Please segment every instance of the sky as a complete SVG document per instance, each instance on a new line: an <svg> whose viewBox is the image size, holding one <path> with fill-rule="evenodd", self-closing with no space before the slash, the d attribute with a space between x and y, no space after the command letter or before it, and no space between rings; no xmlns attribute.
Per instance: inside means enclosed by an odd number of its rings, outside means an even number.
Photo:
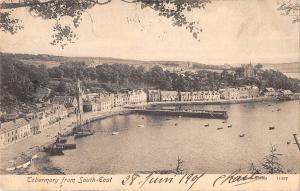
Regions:
<svg viewBox="0 0 300 191"><path fill-rule="evenodd" d="M25 29L13 35L0 32L0 51L5 52L40 54L49 54L65 56L84 56L107 57L144 60L171 60L194 61L209 64L224 64L247 63L278 63L299 61L299 24L293 24L290 17L281 15L277 10L278 5L276 0L213 0L211 4L208 4L205 10L196 10L190 15L190 19L198 21L203 29L199 36L200 42L194 39L191 34L183 28L173 26L170 20L160 16L151 9L141 9L134 4L125 3L118 0L113 0L110 4L94 7L84 14L82 24L76 31L79 37L74 44L70 44L63 51L60 47L50 45L53 21L47 21L40 18L32 17L24 8L16 10L14 14L23 21Z"/></svg>

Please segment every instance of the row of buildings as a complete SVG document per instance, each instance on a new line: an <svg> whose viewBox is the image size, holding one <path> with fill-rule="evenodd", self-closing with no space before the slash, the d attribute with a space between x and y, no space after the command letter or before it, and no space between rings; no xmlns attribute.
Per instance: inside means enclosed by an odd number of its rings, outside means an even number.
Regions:
<svg viewBox="0 0 300 191"><path fill-rule="evenodd" d="M242 86L244 87L232 88L228 87L228 88L221 89L217 91L198 91L186 92L168 91L152 90L148 90L148 102L157 102L164 101L162 102L184 101L215 101L223 99L228 100L234 100L244 98L254 98L259 96L260 95L260 91L258 87L256 86Z"/></svg>
<svg viewBox="0 0 300 191"><path fill-rule="evenodd" d="M43 107L38 109L38 111L26 114L20 115L10 115L10 121L7 121L0 124L0 147L18 142L29 137L30 136L38 133L47 128L52 124L68 116L68 111L64 105L54 104L48 104Z"/></svg>
<svg viewBox="0 0 300 191"><path fill-rule="evenodd" d="M257 86L245 86L241 87L230 87L218 90L219 91L198 91L184 92L172 91L152 90L154 89L146 90L142 90L122 91L124 92L114 94L110 93L94 93L84 94L80 87L78 91L78 96L57 96L52 99L51 103L46 104L39 108L38 110L31 113L20 115L17 117L13 115L7 115L7 120L0 124L0 147L20 141L30 136L38 133L49 127L60 120L63 119L72 114L86 112L106 112L129 105L141 104L149 102L170 102L181 101L185 102L192 101L207 101L230 100L253 98L259 97L260 95L269 96L275 96L282 95L289 96L293 94L290 90L276 90L273 88L267 88L261 92Z"/></svg>
<svg viewBox="0 0 300 191"><path fill-rule="evenodd" d="M18 142L29 137L30 136L39 133L53 124L63 119L72 114L85 112L94 112L99 111L103 112L110 111L115 108L118 108L126 105L130 105L142 103L147 103L147 96L146 92L142 90L138 90L130 91L124 93L114 94L109 93L105 94L96 94L98 93L84 94L80 89L78 99L74 96L57 96L52 99L50 103L44 105L34 112L19 115L15 114L10 114L5 116L4 122L0 124L0 147Z"/></svg>
<svg viewBox="0 0 300 191"><path fill-rule="evenodd" d="M147 102L147 93L143 90L134 90L132 91L127 91L120 93L113 94L109 93L103 94L95 94L97 93L88 94L84 95L82 99L82 108L83 112L91 112L102 111L100 112L108 111L114 108L119 108L127 105L131 105L145 103Z"/></svg>

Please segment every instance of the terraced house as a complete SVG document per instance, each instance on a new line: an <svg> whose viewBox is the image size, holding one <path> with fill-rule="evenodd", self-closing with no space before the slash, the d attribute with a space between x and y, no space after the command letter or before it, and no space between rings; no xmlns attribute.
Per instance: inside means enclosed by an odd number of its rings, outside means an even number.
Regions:
<svg viewBox="0 0 300 191"><path fill-rule="evenodd" d="M171 101L169 102L179 101L179 96L177 91L161 91L161 101Z"/></svg>
<svg viewBox="0 0 300 191"><path fill-rule="evenodd" d="M220 94L220 98L228 100L235 100L240 99L240 93L238 89L233 87L228 87L224 89L221 89L219 90Z"/></svg>
<svg viewBox="0 0 300 191"><path fill-rule="evenodd" d="M192 94L193 96L192 92L180 92L180 101L192 101L193 99Z"/></svg>
<svg viewBox="0 0 300 191"><path fill-rule="evenodd" d="M1 124L0 131L0 147L2 147L6 145L12 144L16 142L20 141L30 136L31 135L30 128L30 124L23 118L19 118L21 119L17 119L14 121L6 122Z"/></svg>
<svg viewBox="0 0 300 191"><path fill-rule="evenodd" d="M147 95L145 91L141 90L134 90L130 92L129 95L129 103L132 104L146 103L147 101Z"/></svg>
<svg viewBox="0 0 300 191"><path fill-rule="evenodd" d="M159 102L161 99L160 90L148 90L148 102Z"/></svg>

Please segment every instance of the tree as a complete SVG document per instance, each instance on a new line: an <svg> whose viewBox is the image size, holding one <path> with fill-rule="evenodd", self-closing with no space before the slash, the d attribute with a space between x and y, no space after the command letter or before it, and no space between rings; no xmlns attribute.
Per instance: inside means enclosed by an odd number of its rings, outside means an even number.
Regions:
<svg viewBox="0 0 300 191"><path fill-rule="evenodd" d="M278 153L275 145L271 145L270 152L267 156L264 157L261 163L261 165L260 167L255 165L254 163L251 163L248 170L249 171L252 173L259 174L277 174L288 173L292 171L293 170L288 170L285 172L283 167L281 163L280 164L280 159L279 157L283 155L279 153Z"/></svg>
<svg viewBox="0 0 300 191"><path fill-rule="evenodd" d="M7 2L2 2L0 5L0 30L14 34L23 28L22 20L13 16L13 9L26 8L31 15L47 20L52 20L56 21L53 27L54 34L52 35L53 39L50 44L54 45L58 45L64 48L69 43L74 43L77 36L74 30L79 27L84 13L95 6L108 4L113 0L22 0L14 2L13 1ZM210 3L210 0L119 0L123 3L132 3L138 6L142 9L147 8L151 9L157 12L159 16L166 17L172 21L172 25L186 28L191 33L194 38L199 40L198 35L202 30L198 22L188 20L187 13L197 9L204 9L207 3ZM72 21L68 24L62 24L61 20L66 18Z"/></svg>
<svg viewBox="0 0 300 191"><path fill-rule="evenodd" d="M278 9L282 14L283 15L291 16L292 18L293 23L295 23L300 22L300 1L296 0L283 0L278 8Z"/></svg>
<svg viewBox="0 0 300 191"><path fill-rule="evenodd" d="M279 153L278 154L276 147L273 145L271 145L270 154L268 155L263 159L262 166L266 173L267 174L277 174L282 173L284 172L282 166L279 162L279 156L283 155Z"/></svg>

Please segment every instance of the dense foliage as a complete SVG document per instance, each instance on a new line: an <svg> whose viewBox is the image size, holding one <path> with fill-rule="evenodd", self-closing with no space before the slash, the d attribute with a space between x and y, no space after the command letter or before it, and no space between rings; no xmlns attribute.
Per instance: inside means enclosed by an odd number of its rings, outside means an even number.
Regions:
<svg viewBox="0 0 300 191"><path fill-rule="evenodd" d="M108 4L113 0L37 0L25 0L23 1L13 1L11 2L7 1L0 4L0 29L5 32L8 32L12 34L23 28L23 24L21 23L21 19L17 19L12 12L13 9L25 8L32 16L39 17L45 20L51 20L55 21L53 28L53 41L49 44L58 45L64 48L69 43L74 43L74 41L77 37L75 30L80 26L83 14L86 14L88 10L96 6ZM198 39L198 35L202 30L198 22L192 21L187 17L187 13L192 11L195 9L204 9L207 3L210 3L210 0L135 0L122 0L118 2L121 4L128 3L134 4L142 9L148 8L158 13L158 15L170 19L173 26L183 27L189 31L195 39ZM63 22L61 21L70 21L69 23Z"/></svg>
<svg viewBox="0 0 300 191"><path fill-rule="evenodd" d="M149 87L158 88L164 90L189 91L206 90L215 90L230 86L256 85L261 89L268 87L273 87L277 89L289 89L296 92L300 80L289 78L280 72L272 70L263 70L261 65L256 65L254 68L256 75L254 78L244 78L244 68L239 67L229 70L224 70L218 73L214 71L200 70L196 72L176 72L164 71L160 66L156 66L147 70L143 66L135 67L124 64L104 64L93 67L89 67L83 62L66 62L61 64L57 67L47 68L43 65L36 66L36 65L25 64L9 56L1 56L1 104L10 105L17 105L18 102L30 102L34 101L34 93L37 87L46 87L52 89L52 95L70 95L74 94L74 82L76 78L81 79L85 88L95 92L100 89L115 92L123 88L138 88Z"/></svg>

